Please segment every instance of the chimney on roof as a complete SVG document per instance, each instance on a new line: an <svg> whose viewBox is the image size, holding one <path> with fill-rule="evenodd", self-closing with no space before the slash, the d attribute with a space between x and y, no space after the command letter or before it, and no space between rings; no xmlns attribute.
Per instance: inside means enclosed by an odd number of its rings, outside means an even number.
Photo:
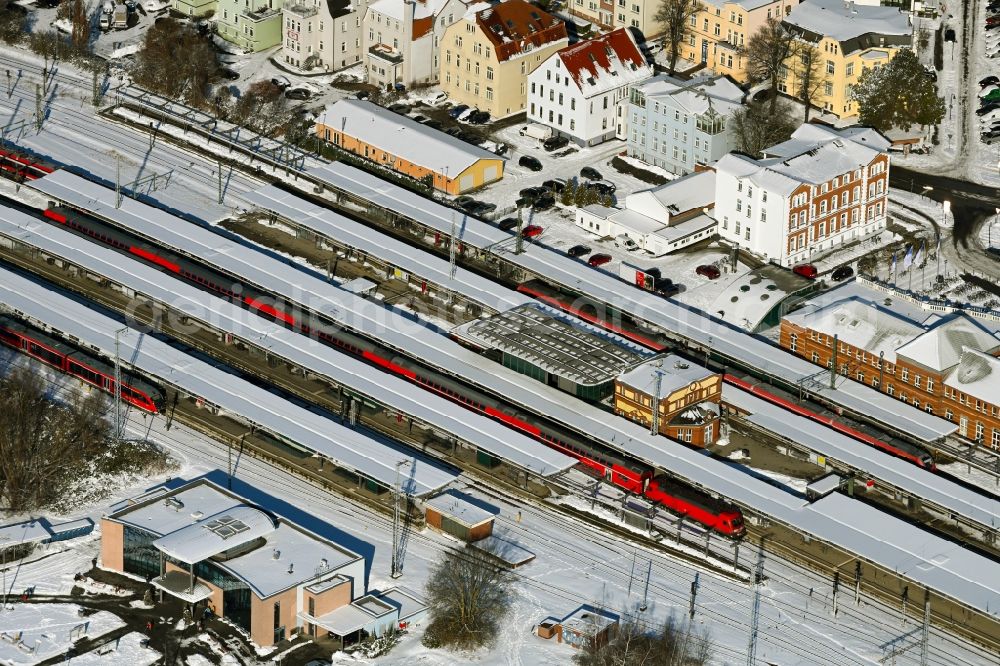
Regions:
<svg viewBox="0 0 1000 666"><path fill-rule="evenodd" d="M280 559L280 550L275 548L272 552L272 560L276 560Z"/></svg>
<svg viewBox="0 0 1000 666"><path fill-rule="evenodd" d="M293 563L290 563L287 570L288 574L292 574L293 572Z"/></svg>

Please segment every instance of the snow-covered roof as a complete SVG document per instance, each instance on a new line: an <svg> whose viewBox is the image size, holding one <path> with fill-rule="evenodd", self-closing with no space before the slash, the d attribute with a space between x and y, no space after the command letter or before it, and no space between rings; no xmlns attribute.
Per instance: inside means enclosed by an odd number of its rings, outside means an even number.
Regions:
<svg viewBox="0 0 1000 666"><path fill-rule="evenodd" d="M926 332L898 348L896 353L933 370L940 372L957 365L965 349L989 352L1000 346L1000 341L979 323L963 314L956 313L929 328Z"/></svg>
<svg viewBox="0 0 1000 666"><path fill-rule="evenodd" d="M907 14L895 7L870 6L853 3L848 4L842 0L805 0L793 8L783 22L793 25L813 33L826 36L841 42L857 38L867 34L884 35L910 35L912 31Z"/></svg>
<svg viewBox="0 0 1000 666"><path fill-rule="evenodd" d="M316 122L335 131L340 131L365 143L410 162L454 179L478 161L483 160L503 160L495 154L439 131L428 127L414 120L367 101L352 99L341 99L325 109Z"/></svg>
<svg viewBox="0 0 1000 666"><path fill-rule="evenodd" d="M895 363L897 350L924 332L921 326L881 306L854 298L835 302L817 310L805 308L785 316L786 320L804 328L811 329L830 336L839 335L839 341L877 356L882 352L886 361Z"/></svg>
<svg viewBox="0 0 1000 666"><path fill-rule="evenodd" d="M779 288L776 282L767 275L767 268L753 271L736 279L714 299L708 311L733 325L749 331L756 331L767 314L784 299L787 294Z"/></svg>
<svg viewBox="0 0 1000 666"><path fill-rule="evenodd" d="M652 217L661 218L665 224L669 216L691 210L713 207L715 199L715 171L710 170L690 174L677 179L655 188L634 192L626 197L625 204L627 208Z"/></svg>
<svg viewBox="0 0 1000 666"><path fill-rule="evenodd" d="M566 27L562 20L523 0L506 0L475 13L475 21L484 35L493 43L498 61L503 62L529 52L535 48L541 48L558 41L567 39Z"/></svg>
<svg viewBox="0 0 1000 666"><path fill-rule="evenodd" d="M618 377L617 382L625 385L645 395L654 396L656 392L657 376L660 381L658 400L665 398L674 392L715 374L704 367L692 363L673 354L669 354L665 356L639 365Z"/></svg>
<svg viewBox="0 0 1000 666"><path fill-rule="evenodd" d="M483 502L475 500L470 496L453 489L448 490L426 501L425 506L433 509L471 528L493 519L500 512L496 507L485 508Z"/></svg>
<svg viewBox="0 0 1000 666"><path fill-rule="evenodd" d="M261 544L245 553L212 563L247 583L260 597L265 598L318 576L317 571L334 573L339 568L361 559L360 555L311 533L283 518L273 518L264 510L249 503L243 498L205 479L197 479L174 490L148 498L144 497L110 515L110 520L141 529L159 538L153 543L167 554L190 563L206 560L223 551L261 539ZM209 528L208 524L225 516L239 521L247 528L243 531L231 521L225 523L235 533L227 539L217 533L220 527Z"/></svg>
<svg viewBox="0 0 1000 666"><path fill-rule="evenodd" d="M183 562L192 563L200 562L222 552L254 541L274 531L277 526L276 521L264 511L249 505L234 505L164 536L153 542L153 546L167 555Z"/></svg>
<svg viewBox="0 0 1000 666"><path fill-rule="evenodd" d="M39 542L47 539L51 537L51 531L46 527L46 523L41 520L32 519L14 524L0 526L0 549L4 549L10 546L23 543Z"/></svg>
<svg viewBox="0 0 1000 666"><path fill-rule="evenodd" d="M649 79L633 88L643 93L647 98L664 102L669 99L674 104L692 114L700 115L711 109L721 115L726 115L741 106L745 94L742 89L726 77L719 75L707 75L697 76L689 80L682 80L664 74Z"/></svg>
<svg viewBox="0 0 1000 666"><path fill-rule="evenodd" d="M769 191L787 195L803 184L821 184L838 176L869 165L877 156L889 149L890 142L870 128L852 128L848 131L816 125L801 125L792 135L790 140L765 149L763 153L766 157L760 160L744 155L729 153L717 162L716 170L741 178L750 178L751 182Z"/></svg>
<svg viewBox="0 0 1000 666"><path fill-rule="evenodd" d="M778 2L787 5L788 0L702 0L702 4L710 5L721 9L728 5L736 5L741 7L746 10L750 11L772 4L777 4Z"/></svg>
<svg viewBox="0 0 1000 666"><path fill-rule="evenodd" d="M642 236L656 232L666 226L665 220L656 219L634 210L624 209L614 213L612 217L614 222L622 227L628 232Z"/></svg>
<svg viewBox="0 0 1000 666"><path fill-rule="evenodd" d="M412 3L414 7L413 19L420 19L435 16L444 8L448 0L378 0L368 5L368 9L393 19L401 21L405 18L404 6L408 3Z"/></svg>
<svg viewBox="0 0 1000 666"><path fill-rule="evenodd" d="M553 56L559 59L580 91L586 96L598 94L640 81L652 75L653 69L646 61L629 31L622 27L607 34L579 42L560 50Z"/></svg>
<svg viewBox="0 0 1000 666"><path fill-rule="evenodd" d="M838 139L847 139L860 144L868 146L880 152L886 151L891 145L891 141L874 129L868 127L854 126L841 129L818 123L808 123L799 126L792 134L789 140L766 148L763 152L764 158L786 158L800 155L822 144Z"/></svg>
<svg viewBox="0 0 1000 666"><path fill-rule="evenodd" d="M974 349L967 348L962 353L959 364L945 379L945 384L956 390L993 405L1000 404L1000 359Z"/></svg>

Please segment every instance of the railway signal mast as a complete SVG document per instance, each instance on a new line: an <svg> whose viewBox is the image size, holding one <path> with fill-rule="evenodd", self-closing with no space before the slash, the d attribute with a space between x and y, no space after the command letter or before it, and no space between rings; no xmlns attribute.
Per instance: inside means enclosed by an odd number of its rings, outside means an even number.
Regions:
<svg viewBox="0 0 1000 666"><path fill-rule="evenodd" d="M401 543L402 532L400 502L401 493L400 482L400 471L403 466L410 466L410 460L401 460L396 463L396 476L393 491L393 543L391 557L391 578L399 578L402 574L402 560ZM408 497L408 491L405 496Z"/></svg>
<svg viewBox="0 0 1000 666"><path fill-rule="evenodd" d="M121 374L120 353L120 336L128 331L127 327L115 331L115 353L114 376L114 392L115 420L114 435L116 442L121 442L124 428L121 394L121 382L122 378Z"/></svg>

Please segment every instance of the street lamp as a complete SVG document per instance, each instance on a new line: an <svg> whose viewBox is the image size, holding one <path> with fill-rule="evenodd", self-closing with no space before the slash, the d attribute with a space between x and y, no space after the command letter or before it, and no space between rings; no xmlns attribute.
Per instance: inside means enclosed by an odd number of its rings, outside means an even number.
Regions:
<svg viewBox="0 0 1000 666"><path fill-rule="evenodd" d="M928 193L933 190L933 186L928 185L924 185L923 187L922 185L923 192L923 196L928 196Z"/></svg>

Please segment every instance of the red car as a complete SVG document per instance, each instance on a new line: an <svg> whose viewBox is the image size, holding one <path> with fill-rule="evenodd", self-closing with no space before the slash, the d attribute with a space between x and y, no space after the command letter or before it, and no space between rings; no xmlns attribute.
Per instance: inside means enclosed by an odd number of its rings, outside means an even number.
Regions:
<svg viewBox="0 0 1000 666"><path fill-rule="evenodd" d="M719 278L721 274L720 270L716 266L710 265L699 265L696 269L696 274L706 277L713 280Z"/></svg>
<svg viewBox="0 0 1000 666"><path fill-rule="evenodd" d="M792 269L794 273L803 277L810 279L814 279L818 274L817 268L810 264L801 264L796 266Z"/></svg>
<svg viewBox="0 0 1000 666"><path fill-rule="evenodd" d="M598 253L592 255L588 260L588 264L593 267L598 267L609 263L612 259L611 255L602 253Z"/></svg>
<svg viewBox="0 0 1000 666"><path fill-rule="evenodd" d="M543 227L536 225L528 225L522 229L521 235L525 238L533 238L539 236L543 231Z"/></svg>

